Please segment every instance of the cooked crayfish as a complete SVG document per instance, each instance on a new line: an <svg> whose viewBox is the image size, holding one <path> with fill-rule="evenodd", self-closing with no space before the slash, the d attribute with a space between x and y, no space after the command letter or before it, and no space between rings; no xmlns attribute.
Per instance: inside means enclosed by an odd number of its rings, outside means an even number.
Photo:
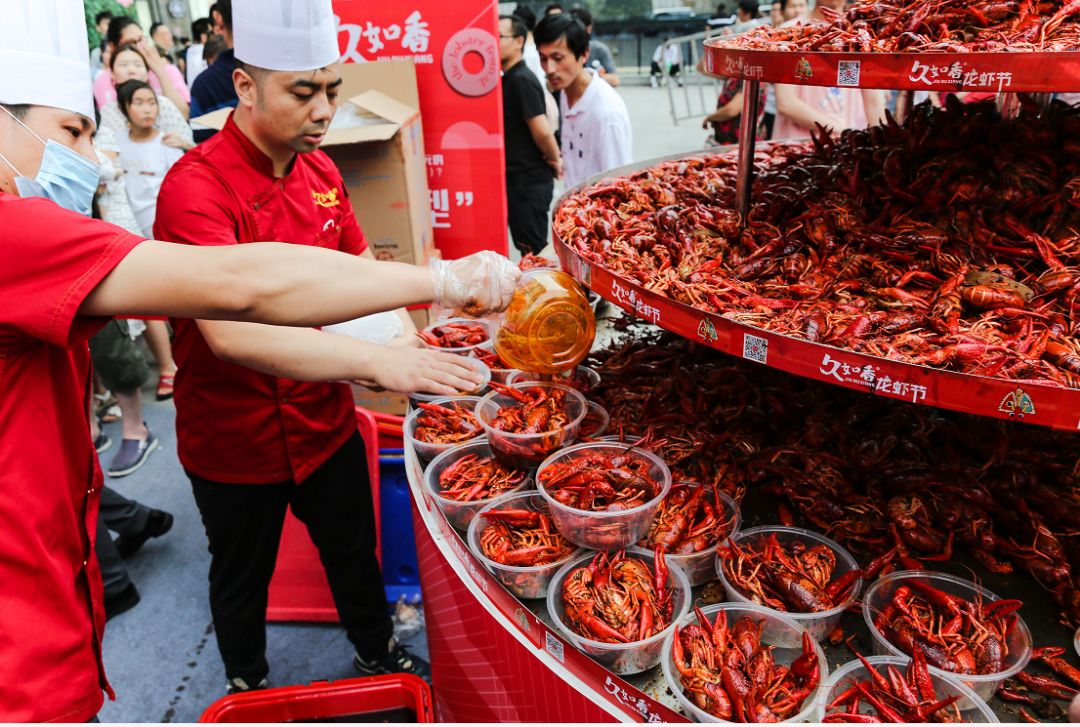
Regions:
<svg viewBox="0 0 1080 727"><path fill-rule="evenodd" d="M861 574L857 568L833 578L837 560L836 553L828 546L822 543L810 545L800 539L782 543L774 532L741 544L731 541L719 549L724 574L730 584L756 603L777 610L801 613L828 611L847 602Z"/></svg>
<svg viewBox="0 0 1080 727"><path fill-rule="evenodd" d="M674 607L673 591L668 582L668 572L662 551L656 550L653 568L642 560L619 551L613 555L598 553L588 565L576 568L569 572L562 584L562 597L567 625L581 635L593 640L611 643L628 643L646 639L664 630L671 623Z"/></svg>
<svg viewBox="0 0 1080 727"><path fill-rule="evenodd" d="M420 331L416 334L428 345L437 348L445 348L449 349L464 348L480 344L489 340L488 330L484 325L477 323L455 322L449 322L434 327L429 330Z"/></svg>
<svg viewBox="0 0 1080 727"><path fill-rule="evenodd" d="M517 434L534 434L559 430L567 426L571 419L568 411L565 391L557 388L548 389L540 386L516 388L492 382L490 386L492 390L511 398L517 403L500 407L490 424L492 428L503 432Z"/></svg>
<svg viewBox="0 0 1080 727"><path fill-rule="evenodd" d="M815 646L809 634L804 631L801 654L788 666L777 664L773 655L773 647L761 644L762 622L755 622L750 616L741 616L731 627L724 612L718 613L715 622L710 623L707 616L695 607L697 622L676 630L672 657L686 695L697 707L723 720L743 722L778 722L789 718L800 712L805 702L816 690L820 681L820 666Z"/></svg>
<svg viewBox="0 0 1080 727"><path fill-rule="evenodd" d="M640 506L659 495L662 485L651 476L650 469L655 465L630 447L614 451L585 452L570 460L550 464L538 473L538 481L555 500L569 507L590 511L609 511L624 510Z"/></svg>
<svg viewBox="0 0 1080 727"><path fill-rule="evenodd" d="M944 698L938 697L925 657L921 651L916 650L904 673L890 664L885 667L887 677L859 654L855 653L869 674L868 680L856 681L837 695L828 705L823 723L864 723L871 722L908 723L948 723L964 721L956 703L962 698L957 695Z"/></svg>
<svg viewBox="0 0 1080 727"><path fill-rule="evenodd" d="M715 545L726 537L732 531L736 516L734 512L728 513L719 496L718 488L689 483L675 484L662 501L645 539L638 543L643 547L662 547L666 553L683 555L702 551Z"/></svg>
<svg viewBox="0 0 1080 727"><path fill-rule="evenodd" d="M568 557L575 551L575 547L559 534L548 514L530 509L492 509L483 514L488 523L480 535L480 546L484 556L504 565L523 567L538 566L558 562Z"/></svg>
<svg viewBox="0 0 1080 727"><path fill-rule="evenodd" d="M518 267L522 272L533 269L560 269L560 263L529 252L520 259Z"/></svg>
<svg viewBox="0 0 1080 727"><path fill-rule="evenodd" d="M979 599L972 601L943 591L916 577L906 580L896 590L887 604L874 618L875 626L889 642L909 656L921 651L930 664L945 671L964 674L990 674L1002 671L1008 654L1008 638L1018 622L1017 611L1023 603L1014 599L1004 599L985 604Z"/></svg>
<svg viewBox="0 0 1080 727"><path fill-rule="evenodd" d="M440 495L446 498L459 501L471 501L489 499L514 489L526 479L526 473L508 468L499 463L492 457L482 457L474 452L461 457L439 473L438 480Z"/></svg>
<svg viewBox="0 0 1080 727"><path fill-rule="evenodd" d="M440 405L422 402L416 404L423 411L417 417L413 435L416 440L432 444L448 444L465 442L478 436L482 430L473 413L471 405L451 401Z"/></svg>

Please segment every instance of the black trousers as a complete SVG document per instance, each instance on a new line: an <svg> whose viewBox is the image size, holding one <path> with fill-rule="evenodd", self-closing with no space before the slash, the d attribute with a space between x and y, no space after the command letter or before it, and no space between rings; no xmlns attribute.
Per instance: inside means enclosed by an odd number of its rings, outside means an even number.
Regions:
<svg viewBox="0 0 1080 727"><path fill-rule="evenodd" d="M552 200L554 184L553 179L542 183L517 185L509 182L507 186L509 227L514 246L523 254L530 253L538 253L548 244L549 220L548 215Z"/></svg>
<svg viewBox="0 0 1080 727"><path fill-rule="evenodd" d="M385 654L393 631L377 556L374 512L363 441L357 432L302 484L290 482L251 485L218 483L188 473L208 538L211 556L209 597L218 645L228 678L244 678L250 685L267 676L269 668L265 653L268 588L274 570L286 509L290 507L295 516L304 523L318 550L342 624L361 657L371 659Z"/></svg>
<svg viewBox="0 0 1080 727"><path fill-rule="evenodd" d="M144 530L150 513L150 508L126 497L106 486L102 488L95 548L102 575L105 596L115 596L125 589L131 583L126 566L117 550L109 531L111 530L121 535L136 535Z"/></svg>

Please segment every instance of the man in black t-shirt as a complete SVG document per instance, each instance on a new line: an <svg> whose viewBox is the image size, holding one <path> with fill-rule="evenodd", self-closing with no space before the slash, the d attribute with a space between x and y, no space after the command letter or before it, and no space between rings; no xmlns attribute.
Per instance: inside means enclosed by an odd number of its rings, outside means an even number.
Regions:
<svg viewBox="0 0 1080 727"><path fill-rule="evenodd" d="M553 193L554 179L562 176L562 162L558 145L548 122L543 88L523 61L523 50L528 31L522 20L515 16L500 16L500 49L503 73L502 78L509 226L514 245L523 253L537 253L548 244L548 215Z"/></svg>

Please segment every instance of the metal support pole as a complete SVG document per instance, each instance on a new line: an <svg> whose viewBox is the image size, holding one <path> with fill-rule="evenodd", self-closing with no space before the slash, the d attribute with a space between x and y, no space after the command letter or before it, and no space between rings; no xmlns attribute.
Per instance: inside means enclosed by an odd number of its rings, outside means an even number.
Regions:
<svg viewBox="0 0 1080 727"><path fill-rule="evenodd" d="M896 112L895 117L898 122L903 123L910 114L914 104L914 100L915 90L900 90L898 94L896 106Z"/></svg>
<svg viewBox="0 0 1080 727"><path fill-rule="evenodd" d="M760 100L760 81L745 80L743 84L744 103L740 123L740 131L738 157L738 171L736 191L736 202L744 227L749 214L751 190L754 176L754 159L756 143L757 119Z"/></svg>

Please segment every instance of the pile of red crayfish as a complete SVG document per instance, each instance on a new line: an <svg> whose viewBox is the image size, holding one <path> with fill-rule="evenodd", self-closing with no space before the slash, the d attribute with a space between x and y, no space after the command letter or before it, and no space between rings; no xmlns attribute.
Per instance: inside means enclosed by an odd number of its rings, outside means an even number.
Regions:
<svg viewBox="0 0 1080 727"><path fill-rule="evenodd" d="M917 560L942 555L951 540L991 570L1027 572L1061 604L1066 622L1080 625L1080 454L1075 435L912 405L818 384L731 358L653 329L595 355L591 362L603 379L591 396L609 412L612 431L640 431L646 424L676 479L715 484L739 500L748 489L786 498L779 517L786 524L801 524L818 529L855 552L865 570L881 555L906 568L919 567Z"/></svg>
<svg viewBox="0 0 1080 727"><path fill-rule="evenodd" d="M869 679L857 681L839 694L828 705L824 723L859 723L878 722L901 723L954 723L964 721L956 704L961 697L955 696L939 699L924 656L921 651L916 650L904 673L892 665L886 665L886 677L863 657L856 654L869 674Z"/></svg>
<svg viewBox="0 0 1080 727"><path fill-rule="evenodd" d="M853 588L862 574L857 568L834 578L833 574L836 567L836 553L825 544L810 545L798 540L781 543L773 533L754 541L739 545L733 541L719 550L724 574L730 584L754 602L773 609L801 613L822 612L841 606L851 598Z"/></svg>
<svg viewBox="0 0 1080 727"><path fill-rule="evenodd" d="M505 467L497 462L493 457L482 457L473 452L457 460L439 473L438 480L440 495L446 498L459 501L472 501L492 498L516 488L526 478L526 473Z"/></svg>
<svg viewBox="0 0 1080 727"><path fill-rule="evenodd" d="M589 407L581 423L579 434L579 439L584 440L588 440L601 435L606 428L607 422L603 410L593 407Z"/></svg>
<svg viewBox="0 0 1080 727"><path fill-rule="evenodd" d="M417 418L413 435L416 440L432 444L449 444L465 442L478 436L482 430L473 413L471 403L449 401L442 405L419 402L417 404L421 411Z"/></svg>
<svg viewBox="0 0 1080 727"><path fill-rule="evenodd" d="M522 257L519 263L519 268L522 272L532 269L560 269L560 264L557 262L532 253L528 253Z"/></svg>
<svg viewBox="0 0 1080 727"><path fill-rule="evenodd" d="M788 667L775 663L772 647L761 644L762 624L745 615L729 627L725 613L718 613L714 624L696 606L697 622L676 630L673 646L673 660L686 695L697 707L723 720L742 722L779 722L800 713L804 703L816 690L820 681L820 666L812 638L804 632L802 653Z"/></svg>
<svg viewBox="0 0 1080 727"><path fill-rule="evenodd" d="M610 643L628 643L647 639L663 631L671 623L674 607L673 592L668 583L668 572L662 552L656 551L654 568L638 558L626 556L623 550L614 554L598 553L588 565L576 568L569 572L562 584L562 598L565 611L565 622L575 632L592 640Z"/></svg>
<svg viewBox="0 0 1080 727"><path fill-rule="evenodd" d="M534 434L559 430L566 426L571 420L566 404L566 394L564 390L539 386L523 388L516 388L492 382L489 388L512 399L518 403L501 406L490 423L492 428L503 432L517 434Z"/></svg>
<svg viewBox="0 0 1080 727"><path fill-rule="evenodd" d="M428 345L437 348L463 348L480 344L489 340L488 331L484 325L477 323L455 322L449 322L424 331L420 331L416 334Z"/></svg>
<svg viewBox="0 0 1080 727"><path fill-rule="evenodd" d="M495 351L483 348L474 348L469 354L479 360L491 369L506 369L510 368Z"/></svg>
<svg viewBox="0 0 1080 727"><path fill-rule="evenodd" d="M484 555L494 561L508 566L527 567L538 566L557 562L569 557L576 549L556 531L549 514L528 509L492 509L483 514L488 523L480 535L480 546Z"/></svg>
<svg viewBox="0 0 1080 727"><path fill-rule="evenodd" d="M702 551L715 545L730 533L735 521L735 513L727 514L719 495L719 489L714 486L704 486L693 483L679 483L674 485L662 501L645 539L638 544L645 548L662 547L666 553L683 555Z"/></svg>
<svg viewBox="0 0 1080 727"><path fill-rule="evenodd" d="M746 49L788 51L855 52L987 52L1018 51L1074 51L1080 49L1080 28L1077 23L1080 5L1076 0L865 0L858 0L840 15L824 7L826 21L775 28L759 27L730 39L725 45Z"/></svg>
<svg viewBox="0 0 1080 727"><path fill-rule="evenodd" d="M658 496L663 486L651 476L650 469L653 465L649 460L636 454L631 447L623 451L602 451L581 453L575 458L552 463L538 473L539 484L557 501L571 508L588 511L611 511L626 510L643 505Z"/></svg>
<svg viewBox="0 0 1080 727"><path fill-rule="evenodd" d="M1018 621L1015 611L1023 604L1015 599L1000 600L985 604L978 600L971 601L943 591L918 578L911 578L898 588L888 603L874 618L874 625L890 643L911 657L919 650L931 665L948 672L963 674L993 674L1003 671L1008 651L1007 639Z"/></svg>
<svg viewBox="0 0 1080 727"><path fill-rule="evenodd" d="M837 140L821 133L808 143L776 144L757 151L753 203L745 227L735 209L736 158L733 154L697 156L666 163L589 187L565 199L553 223L561 240L589 261L667 298L773 332L902 362L1015 381L1080 388L1080 171L1080 109L1056 103L1042 117L1028 110L1014 120L1002 120L993 105L950 102L945 110L919 105L902 127L894 122L862 131L845 131Z"/></svg>
<svg viewBox="0 0 1080 727"><path fill-rule="evenodd" d="M1030 692L1061 700L1070 700L1076 696L1080 687L1080 671L1060 656L1066 651L1060 647L1043 647L1032 650L1032 663L1039 661L1055 673L1064 677L1072 685L1062 683L1048 676L1030 674L1026 671L1019 672L1011 679L1005 681L997 691L997 695L1005 701L1027 704L1038 710L1046 704L1031 697ZM1019 715L1029 722L1038 722L1022 708Z"/></svg>

